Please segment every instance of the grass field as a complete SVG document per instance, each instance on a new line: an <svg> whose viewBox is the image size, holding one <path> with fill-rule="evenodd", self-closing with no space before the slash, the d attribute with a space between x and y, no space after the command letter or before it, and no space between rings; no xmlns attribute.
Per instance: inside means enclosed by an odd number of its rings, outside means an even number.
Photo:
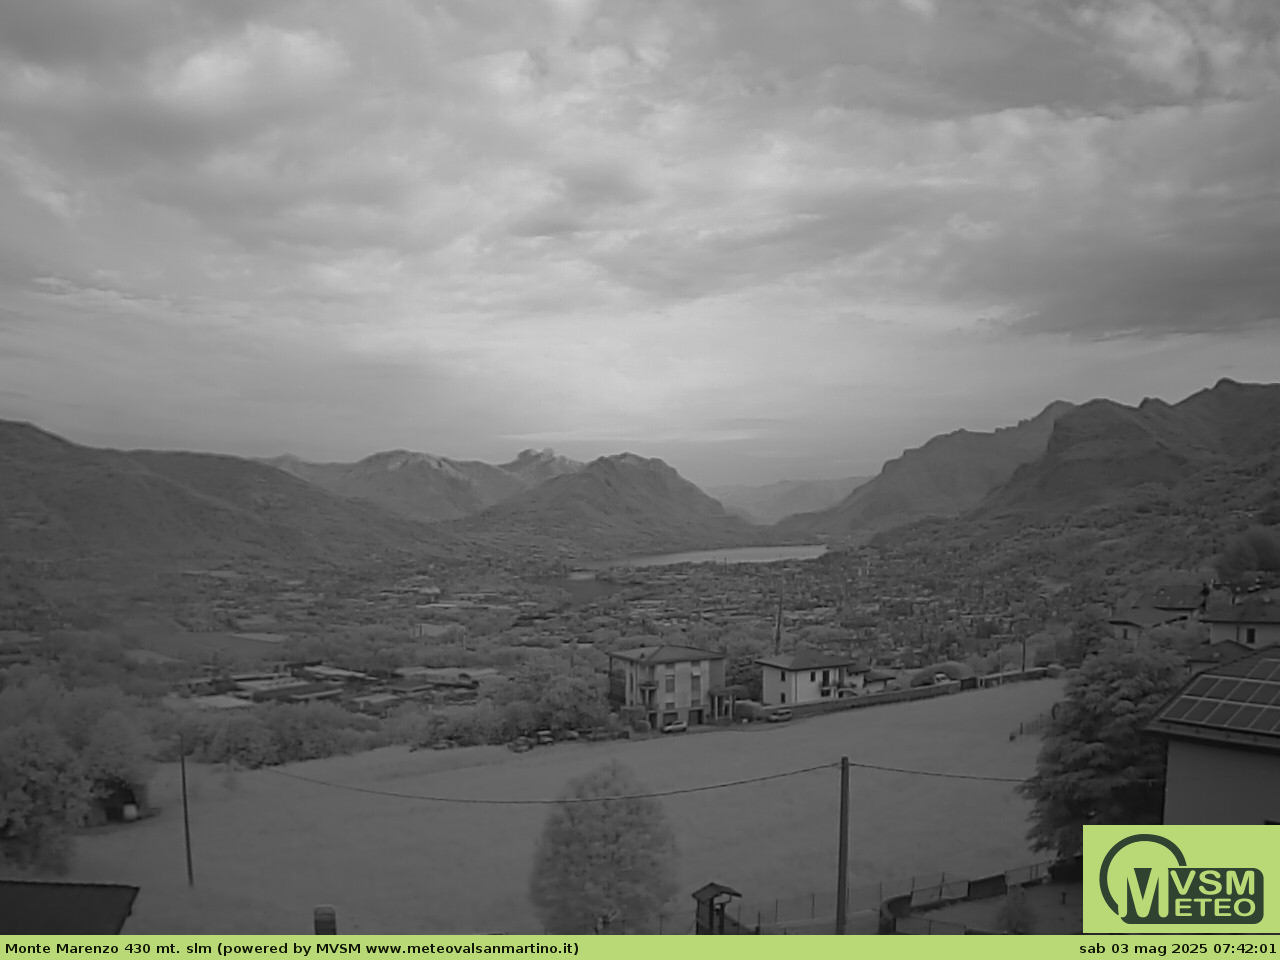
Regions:
<svg viewBox="0 0 1280 960"><path fill-rule="evenodd" d="M533 852L549 807L430 802L375 795L300 781L269 770L233 773L200 765L189 768L195 889L187 889L177 769L162 768L151 789L160 816L87 834L79 840L74 880L131 883L142 888L126 933L308 933L315 904L334 904L342 933L527 933L541 930L526 894ZM399 748L290 766L283 772L374 790L458 798L556 798L568 780L614 757L628 765L652 792L719 783L828 763L848 754L852 761L938 771L1022 778L1033 772L1038 738L1009 739L1010 730L1044 712L1061 693L1061 683L1045 680L915 702L860 709L791 723L678 735L639 742L565 743L518 755L498 746L412 753ZM753 904L830 892L835 883L839 770L828 769L750 785L667 797L662 801L679 844L679 892L670 905L677 933L692 925L692 890L712 880L734 886ZM1025 840L1027 805L1008 784L925 777L854 768L851 777L851 886L939 870L976 876L1043 858L1030 853Z"/></svg>

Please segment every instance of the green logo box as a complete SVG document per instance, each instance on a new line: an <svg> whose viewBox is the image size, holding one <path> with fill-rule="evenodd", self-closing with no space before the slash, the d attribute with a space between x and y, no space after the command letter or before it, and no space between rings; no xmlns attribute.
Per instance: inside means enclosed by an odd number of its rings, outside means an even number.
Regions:
<svg viewBox="0 0 1280 960"><path fill-rule="evenodd" d="M1084 831L1084 932L1089 933L1211 933L1219 935L1280 932L1280 905L1269 911L1266 903L1267 877L1280 878L1280 830L1268 825L1184 826L1085 826Z"/></svg>

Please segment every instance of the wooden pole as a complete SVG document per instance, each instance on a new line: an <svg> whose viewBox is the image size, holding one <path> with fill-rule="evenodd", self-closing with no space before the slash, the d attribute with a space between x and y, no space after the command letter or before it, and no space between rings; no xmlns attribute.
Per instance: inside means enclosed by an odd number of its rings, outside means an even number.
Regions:
<svg viewBox="0 0 1280 960"><path fill-rule="evenodd" d="M846 755L841 761L840 817L839 830L836 922L835 933L842 936L846 933L847 920L848 878L848 826L849 808L849 759Z"/></svg>
<svg viewBox="0 0 1280 960"><path fill-rule="evenodd" d="M181 781L183 808L183 817L187 874L189 887L194 887L194 882L189 817L187 782L185 760L185 743L181 731L179 735L180 747L180 759Z"/></svg>

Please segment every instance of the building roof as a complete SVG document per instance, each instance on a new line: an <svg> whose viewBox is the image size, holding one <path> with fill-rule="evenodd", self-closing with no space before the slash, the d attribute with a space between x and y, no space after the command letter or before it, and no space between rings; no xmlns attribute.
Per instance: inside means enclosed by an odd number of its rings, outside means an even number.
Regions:
<svg viewBox="0 0 1280 960"><path fill-rule="evenodd" d="M1237 603L1211 606L1202 617L1205 622L1214 623L1243 624L1280 624L1280 604L1269 597L1262 598L1249 598Z"/></svg>
<svg viewBox="0 0 1280 960"><path fill-rule="evenodd" d="M1255 653L1258 648L1246 646L1233 640L1228 640L1216 643L1206 641L1197 645L1194 650L1187 654L1188 664L1215 665L1229 663Z"/></svg>
<svg viewBox="0 0 1280 960"><path fill-rule="evenodd" d="M793 653L764 658L757 658L755 662L764 666L770 666L785 670L792 670L796 671L856 666L857 660L846 655L833 654L812 650L798 650Z"/></svg>
<svg viewBox="0 0 1280 960"><path fill-rule="evenodd" d="M1259 747L1280 753L1280 651L1264 650L1253 655L1207 669L1191 679L1166 703L1160 708L1146 726L1146 730L1178 738L1229 745Z"/></svg>
<svg viewBox="0 0 1280 960"><path fill-rule="evenodd" d="M692 894L692 897L701 902L712 899L717 896L724 895L728 895L732 897L742 897L741 893L728 886L714 882L711 882L700 888Z"/></svg>
<svg viewBox="0 0 1280 960"><path fill-rule="evenodd" d="M640 663L652 664L725 659L723 654L685 646L673 645L656 646L635 648L627 651L611 653L609 657Z"/></svg>
<svg viewBox="0 0 1280 960"><path fill-rule="evenodd" d="M1130 625L1139 627L1144 629L1176 622L1187 618L1187 613L1150 607L1135 607L1117 611L1108 622L1113 625Z"/></svg>
<svg viewBox="0 0 1280 960"><path fill-rule="evenodd" d="M115 935L120 933L130 913L139 888L127 885L5 880L0 880L0 935Z"/></svg>
<svg viewBox="0 0 1280 960"><path fill-rule="evenodd" d="M1162 585L1144 595L1138 606L1147 606L1163 610L1191 611L1203 607L1208 591L1207 584L1192 584L1190 585Z"/></svg>

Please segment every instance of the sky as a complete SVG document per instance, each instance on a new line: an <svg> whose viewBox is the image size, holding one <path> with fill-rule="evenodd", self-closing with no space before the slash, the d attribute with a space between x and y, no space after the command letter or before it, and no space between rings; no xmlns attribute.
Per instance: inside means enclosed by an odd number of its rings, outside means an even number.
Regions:
<svg viewBox="0 0 1280 960"><path fill-rule="evenodd" d="M348 461L395 447L499 463L532 446L583 459L625 451L662 458L703 485L875 474L885 460L954 428L988 430L1033 416L1052 400L1182 398L1225 377L1250 383L1280 380L1280 6L1272 0L590 0L301 0L46 0L0 4L0 418L28 420L79 443Z"/></svg>

